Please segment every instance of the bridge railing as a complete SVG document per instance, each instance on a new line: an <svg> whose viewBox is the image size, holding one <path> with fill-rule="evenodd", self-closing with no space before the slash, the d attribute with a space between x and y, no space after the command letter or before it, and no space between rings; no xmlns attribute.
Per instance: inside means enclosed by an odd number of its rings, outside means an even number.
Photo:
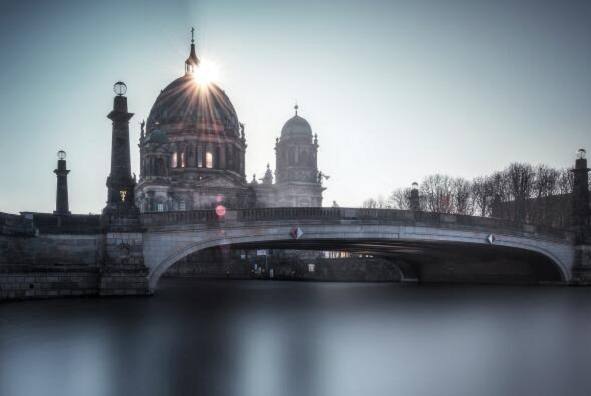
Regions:
<svg viewBox="0 0 591 396"><path fill-rule="evenodd" d="M142 213L141 218L142 225L147 226L157 226L181 224L187 224L210 223L217 222L221 219L214 210L192 210L190 211L179 211L157 212L150 212Z"/></svg>
<svg viewBox="0 0 591 396"><path fill-rule="evenodd" d="M254 221L298 219L337 219L341 217L340 211L336 208L310 207L302 207L298 208L294 207L283 207L281 208L266 208L244 209L236 211L238 221Z"/></svg>
<svg viewBox="0 0 591 396"><path fill-rule="evenodd" d="M204 210L142 213L142 222L143 226L167 226L187 224L197 224L218 225L223 222L224 224L234 221L240 222L263 221L290 220L297 222L299 220L314 220L332 222L347 220L354 221L365 221L375 223L392 223L424 225L430 225L453 228L460 227L484 228L493 232L501 230L533 234L537 233L554 236L562 239L569 238L570 232L545 226L517 223L503 219L463 215L389 209L343 208L303 207L281 207L279 208L260 208L227 210L221 215L214 210Z"/></svg>

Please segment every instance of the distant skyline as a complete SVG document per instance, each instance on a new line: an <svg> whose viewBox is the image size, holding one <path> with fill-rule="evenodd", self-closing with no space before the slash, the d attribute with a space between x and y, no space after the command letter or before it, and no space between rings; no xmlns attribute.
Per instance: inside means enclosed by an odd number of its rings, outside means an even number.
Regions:
<svg viewBox="0 0 591 396"><path fill-rule="evenodd" d="M578 147L591 148L591 3L587 1L340 1L155 1L114 1L89 2L56 0L27 2L5 1L0 6L0 99L2 163L0 170L0 212L54 211L56 151L64 149L68 154L70 208L73 213L99 213L106 201L105 181L109 171L111 126L106 116L112 107L114 81L125 80L130 111L136 114L131 120L132 170L139 175L139 122L147 116L160 90L183 73L183 63L188 54L191 25L196 27L197 54L220 65L219 86L226 91L247 131L246 178L262 177L268 161L275 168L274 142L298 101L300 115L309 121L319 140L319 170L331 176L324 197L324 205L359 206L364 199L405 187L429 174L440 173L471 178L504 168L511 162L545 163L555 167L571 167Z"/></svg>

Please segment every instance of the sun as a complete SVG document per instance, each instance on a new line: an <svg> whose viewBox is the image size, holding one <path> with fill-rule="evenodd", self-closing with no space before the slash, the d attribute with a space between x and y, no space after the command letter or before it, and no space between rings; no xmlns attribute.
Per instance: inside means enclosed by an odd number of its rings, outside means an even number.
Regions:
<svg viewBox="0 0 591 396"><path fill-rule="evenodd" d="M210 60L206 59L201 59L199 65L194 72L193 77L198 84L205 85L219 81L220 69L218 64Z"/></svg>

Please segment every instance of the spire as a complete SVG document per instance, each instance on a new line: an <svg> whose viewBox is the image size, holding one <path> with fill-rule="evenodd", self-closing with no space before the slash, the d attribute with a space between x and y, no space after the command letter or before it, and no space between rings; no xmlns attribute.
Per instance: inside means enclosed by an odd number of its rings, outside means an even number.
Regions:
<svg viewBox="0 0 591 396"><path fill-rule="evenodd" d="M294 106L295 114L295 116L298 116L298 111L299 107L297 103L297 100Z"/></svg>
<svg viewBox="0 0 591 396"><path fill-rule="evenodd" d="M194 73L196 68L199 64L199 60L196 54L194 39L194 34L195 30L193 26L191 29L191 45L190 54L186 61L185 62L185 73L186 75Z"/></svg>

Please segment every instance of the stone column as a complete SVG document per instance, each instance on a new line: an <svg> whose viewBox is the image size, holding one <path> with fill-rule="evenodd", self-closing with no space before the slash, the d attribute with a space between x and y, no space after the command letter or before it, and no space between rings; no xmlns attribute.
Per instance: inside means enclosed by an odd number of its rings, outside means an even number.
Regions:
<svg viewBox="0 0 591 396"><path fill-rule="evenodd" d="M143 251L143 237L139 211L136 205L134 194L135 182L131 175L129 131L129 121L134 114L128 112L127 99L124 95L126 90L125 83L117 82L114 87L115 95L113 109L107 116L112 122L111 170L106 184L108 189L108 202L102 213L103 236L101 249L102 257L99 290L100 295L144 295L150 293L148 282L148 271L144 264Z"/></svg>
<svg viewBox="0 0 591 396"><path fill-rule="evenodd" d="M128 112L127 103L127 99L124 95L126 88L124 83L118 81L114 88L118 94L114 99L113 109L107 116L112 122L111 168L109 177L107 179L108 196L107 205L103 210L103 214L109 216L116 215L126 217L137 215L139 212L135 204L134 194L135 182L131 176L130 153L129 130L129 121L134 114Z"/></svg>
<svg viewBox="0 0 591 396"><path fill-rule="evenodd" d="M574 175L574 179L572 197L572 219L571 217L572 228L575 233L575 260L572 272L573 283L578 284L591 285L591 236L589 198L589 186L588 179L589 169L587 166L586 153L584 149L579 149L577 157L575 167L572 171Z"/></svg>
<svg viewBox="0 0 591 396"><path fill-rule="evenodd" d="M412 186L410 192L410 210L415 211L419 211L420 209L420 199L418 187L418 183L414 182L413 181Z"/></svg>
<svg viewBox="0 0 591 396"><path fill-rule="evenodd" d="M70 215L68 197L67 175L71 171L66 169L66 155L65 151L60 150L58 153L58 158L57 167L54 171L57 177L56 202L56 208L53 214L62 215Z"/></svg>
<svg viewBox="0 0 591 396"><path fill-rule="evenodd" d="M584 149L580 149L576 160L575 167L572 171L574 175L574 179L572 197L572 201L573 205L572 210L572 224L575 228L582 229L589 227L589 217L590 213L589 202L589 190L588 177L589 169L587 166L587 161Z"/></svg>
<svg viewBox="0 0 591 396"><path fill-rule="evenodd" d="M245 177L245 153L243 150L239 150L239 174L243 177Z"/></svg>
<svg viewBox="0 0 591 396"><path fill-rule="evenodd" d="M220 169L227 169L226 150L226 145L222 143L218 145L219 149L220 157L219 161Z"/></svg>

